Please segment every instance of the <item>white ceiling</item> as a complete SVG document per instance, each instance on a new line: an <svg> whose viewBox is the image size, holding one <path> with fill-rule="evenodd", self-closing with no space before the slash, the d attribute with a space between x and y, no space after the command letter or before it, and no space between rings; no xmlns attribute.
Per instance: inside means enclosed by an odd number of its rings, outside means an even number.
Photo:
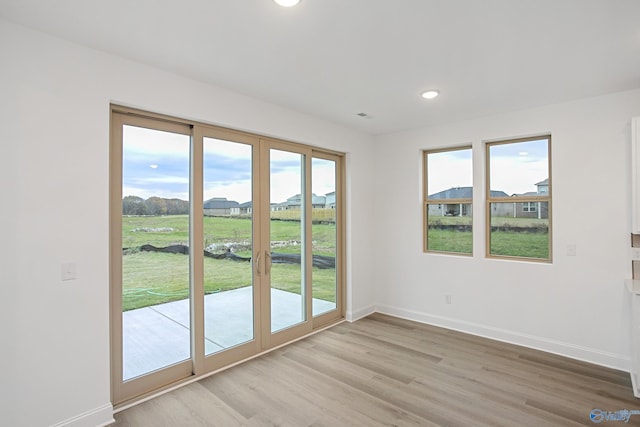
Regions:
<svg viewBox="0 0 640 427"><path fill-rule="evenodd" d="M303 0L295 8L281 8L271 0L0 0L0 15L5 19L83 44L329 120L373 134L380 134L588 97L640 87L640 0ZM442 96L430 102L418 95L427 88L439 88ZM367 118L358 117L357 113L367 113Z"/></svg>

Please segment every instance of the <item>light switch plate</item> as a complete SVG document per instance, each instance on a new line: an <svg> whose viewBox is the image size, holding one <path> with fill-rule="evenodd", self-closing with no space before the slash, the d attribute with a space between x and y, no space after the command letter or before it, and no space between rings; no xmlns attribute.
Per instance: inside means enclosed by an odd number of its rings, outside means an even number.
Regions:
<svg viewBox="0 0 640 427"><path fill-rule="evenodd" d="M61 264L61 278L63 281L74 280L76 279L76 263L74 262L65 262Z"/></svg>

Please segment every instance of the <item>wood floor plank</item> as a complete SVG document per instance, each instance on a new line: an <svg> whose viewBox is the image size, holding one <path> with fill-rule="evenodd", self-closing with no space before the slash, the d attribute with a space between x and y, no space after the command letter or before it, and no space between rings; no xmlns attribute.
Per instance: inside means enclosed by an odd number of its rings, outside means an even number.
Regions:
<svg viewBox="0 0 640 427"><path fill-rule="evenodd" d="M117 426L128 427L152 425L160 427L183 426L207 426L216 425L233 426L246 425L246 420L223 402L210 393L199 382L176 390L164 396L160 399L155 399L123 412L116 415Z"/></svg>
<svg viewBox="0 0 640 427"><path fill-rule="evenodd" d="M277 382L287 381L294 391L310 400L327 417L313 424L341 425L345 424L354 425L382 426L388 424L380 420L393 420L393 425L425 425L422 420L384 401L378 401L371 396L353 388L340 381L328 376L321 376L304 365L296 363L291 363L289 359L279 357L260 367L262 369L277 369L280 375L273 379ZM331 418L339 417L334 424L330 422ZM325 410L332 407L331 411Z"/></svg>
<svg viewBox="0 0 640 427"><path fill-rule="evenodd" d="M123 411L115 415L116 427L141 426L344 426L570 426L593 425L588 416L593 408L611 411L640 409L640 400L633 396L628 373L480 337L379 314L375 314L353 323L343 323L320 333ZM640 426L640 416L632 416L628 424Z"/></svg>

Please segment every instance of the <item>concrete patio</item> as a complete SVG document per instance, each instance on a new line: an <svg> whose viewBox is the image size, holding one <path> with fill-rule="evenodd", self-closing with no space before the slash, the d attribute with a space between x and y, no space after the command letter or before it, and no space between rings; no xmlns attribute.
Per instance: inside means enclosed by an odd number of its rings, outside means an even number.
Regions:
<svg viewBox="0 0 640 427"><path fill-rule="evenodd" d="M127 380L161 368L190 358L189 300L186 299L123 312L123 378ZM205 313L205 354L210 354L248 341L253 339L253 304L251 286L204 296ZM272 317L272 330L276 331L290 326L302 321L302 299L300 295L272 288L271 293ZM335 303L313 298L313 314L317 315L335 309Z"/></svg>

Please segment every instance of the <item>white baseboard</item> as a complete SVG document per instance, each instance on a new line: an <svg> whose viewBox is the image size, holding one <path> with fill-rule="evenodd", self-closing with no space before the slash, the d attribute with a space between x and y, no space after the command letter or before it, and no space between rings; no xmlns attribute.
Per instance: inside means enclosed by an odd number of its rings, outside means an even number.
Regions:
<svg viewBox="0 0 640 427"><path fill-rule="evenodd" d="M376 306L372 305L371 305L361 309L353 311L347 311L345 315L346 320L350 322L353 322L357 320L367 316L375 312L376 310Z"/></svg>
<svg viewBox="0 0 640 427"><path fill-rule="evenodd" d="M115 421L113 417L113 406L109 403L95 409L73 417L53 425L52 427L104 427L114 423Z"/></svg>
<svg viewBox="0 0 640 427"><path fill-rule="evenodd" d="M547 352L611 368L629 372L631 367L630 357L624 356L595 349L521 333L441 316L385 305L379 305L374 308L376 312L458 331L486 338L509 343Z"/></svg>

